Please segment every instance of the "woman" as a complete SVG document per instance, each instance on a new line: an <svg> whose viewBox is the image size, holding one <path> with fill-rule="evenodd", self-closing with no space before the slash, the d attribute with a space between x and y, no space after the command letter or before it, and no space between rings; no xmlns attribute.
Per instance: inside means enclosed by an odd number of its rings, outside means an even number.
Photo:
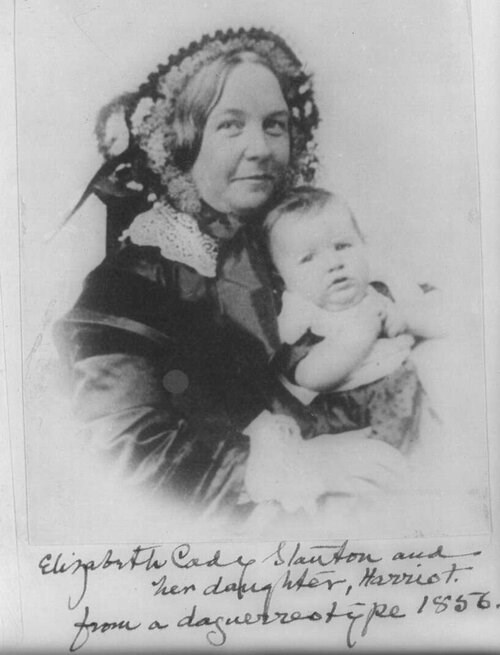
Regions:
<svg viewBox="0 0 500 655"><path fill-rule="evenodd" d="M285 392L270 369L279 345L277 326L277 303L260 229L267 212L289 186L313 181L316 163L313 134L319 120L310 78L286 44L276 35L256 28L208 36L175 55L134 94L124 95L103 110L97 126L100 148L107 161L88 187L108 205L108 257L88 276L74 309L57 324L57 338L74 377L75 412L92 428L94 443L125 470L129 479L153 488L193 508L232 514L253 507L245 503L244 480L249 454L249 439L240 433L265 409L293 412L306 435L311 417L291 395L281 404ZM300 358L300 344L287 355Z"/></svg>
<svg viewBox="0 0 500 655"><path fill-rule="evenodd" d="M175 55L135 93L122 96L102 110L97 128L100 150L107 160L84 194L94 193L108 205L107 258L88 276L75 307L56 325L57 340L74 377L74 411L91 427L96 442L137 481L174 495L195 507L234 507L240 495L249 445L240 432L266 405L272 380L268 363L277 349L276 308L258 226L268 210L287 186L313 179L315 163L313 132L319 122L310 79L293 53L278 36L257 28L208 36Z"/></svg>

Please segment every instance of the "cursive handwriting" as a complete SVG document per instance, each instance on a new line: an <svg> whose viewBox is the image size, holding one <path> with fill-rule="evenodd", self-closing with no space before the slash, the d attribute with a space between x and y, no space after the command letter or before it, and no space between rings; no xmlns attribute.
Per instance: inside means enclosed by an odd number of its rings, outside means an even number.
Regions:
<svg viewBox="0 0 500 655"><path fill-rule="evenodd" d="M148 571L152 569L156 570L163 568L166 564L166 560L157 560L156 555L157 546L139 546L134 548L129 558L123 560L114 556L113 549L108 549L105 555L99 560L84 560L77 558L66 562L63 553L58 553L55 557L50 553L43 556L38 565L43 575L75 574L81 571L82 576L80 596L74 604L69 596L68 603L69 609L76 609L83 599L87 591L89 572L103 569L133 570L137 568L143 568ZM72 553L73 558L76 553Z"/></svg>
<svg viewBox="0 0 500 655"><path fill-rule="evenodd" d="M377 567L366 568L363 576L358 585L361 587L378 586L395 585L418 585L423 586L436 584L442 582L447 584L459 582L458 573L462 571L468 571L473 570L473 566L463 567L458 567L454 561L449 569L429 574L404 572L383 574L378 571Z"/></svg>
<svg viewBox="0 0 500 655"><path fill-rule="evenodd" d="M89 608L87 605L84 610L84 616L82 620L74 623L74 627L78 629L69 649L71 652L75 652L84 646L88 641L91 634L96 632L103 634L109 631L123 630L128 631L135 631L141 626L140 622L133 624L127 619L109 622L106 621L99 623L95 621L89 621Z"/></svg>
<svg viewBox="0 0 500 655"><path fill-rule="evenodd" d="M298 566L317 565L321 567L326 567L344 562L348 564L365 562L374 563L380 562L382 558L375 557L370 553L360 552L356 552L348 550L348 541L346 540L340 544L311 546L308 552L304 553L300 541L293 545L286 542L280 542L276 550L262 560L264 562L274 558L273 562L274 566L280 566L285 565L289 567Z"/></svg>
<svg viewBox="0 0 500 655"><path fill-rule="evenodd" d="M69 652L79 651L95 636L135 632L151 634L168 630L169 635L177 630L204 635L209 645L218 647L226 644L231 632L247 626L276 626L324 624L329 626L350 650L366 637L374 624L390 625L408 617L438 616L479 610L491 613L500 610L500 603L489 590L473 591L475 557L482 555L480 550L453 554L442 545L425 550L389 551L383 557L374 552L352 547L348 539L323 545L314 545L282 541L269 547L257 557L245 555L233 545L230 550L214 549L184 543L165 550L166 546L138 546L125 551L125 557L110 548L94 560L58 552L45 554L37 563L42 576L75 576L79 583L77 592L68 596L68 609L74 611L85 605L77 614ZM109 571L130 573L137 570L153 605L153 615L143 603L139 586L134 585L141 614L132 619L110 617L95 619L91 600L81 601L90 596L89 585L92 573ZM111 608L117 597L114 578L109 590ZM105 580L106 575L94 577L94 585ZM99 595L108 593L106 587L96 590ZM161 614L154 611L161 603Z"/></svg>
<svg viewBox="0 0 500 655"><path fill-rule="evenodd" d="M171 556L171 560L173 565L178 568L185 569L211 567L225 568L237 565L245 569L257 562L254 558L244 559L242 555L238 555L236 558L224 560L219 549L215 551L213 555L207 559L202 559L191 555L192 546L186 542L173 549Z"/></svg>
<svg viewBox="0 0 500 655"><path fill-rule="evenodd" d="M441 543L436 549L429 552L423 551L411 551L407 553L400 551L396 552L392 557L393 561L403 560L428 559L440 558L445 559L456 559L466 557L475 557L480 556L482 551L480 550L467 553L453 554L449 554L445 553L445 548Z"/></svg>
<svg viewBox="0 0 500 655"><path fill-rule="evenodd" d="M227 640L227 633L226 628L231 626L256 625L268 626L277 623L281 625L286 625L300 621L309 622L323 622L328 625L334 619L344 620L346 633L345 637L346 645L350 648L356 646L358 637L366 637L370 625L373 619L402 619L407 615L400 610L399 606L376 602L368 603L356 602L349 605L344 611L340 609L337 601L333 601L329 610L321 612L315 609L306 612L298 610L284 611L266 611L257 613L247 612L238 615L228 616L223 615L211 616L200 614L197 605L193 605L191 611L177 622L178 628L210 628L206 634L207 642L213 646L223 646Z"/></svg>

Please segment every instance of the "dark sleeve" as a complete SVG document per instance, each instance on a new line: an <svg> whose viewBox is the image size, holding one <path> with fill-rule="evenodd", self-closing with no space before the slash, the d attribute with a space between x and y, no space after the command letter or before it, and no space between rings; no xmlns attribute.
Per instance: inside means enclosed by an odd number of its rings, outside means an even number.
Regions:
<svg viewBox="0 0 500 655"><path fill-rule="evenodd" d="M391 293L390 289L384 282L378 281L374 281L370 283L373 288L379 293L394 301L394 299ZM431 292L436 290L436 287L431 284L427 283L419 283L418 285L424 294Z"/></svg>
<svg viewBox="0 0 500 655"><path fill-rule="evenodd" d="M294 345L283 344L273 358L273 368L278 375L282 375L295 385L295 373L298 365L309 353L313 346L323 341L324 337L317 336L309 329Z"/></svg>
<svg viewBox="0 0 500 655"><path fill-rule="evenodd" d="M175 349L175 339L179 331L178 324L180 320L172 274L166 261L160 256L159 249L130 246L107 258L85 278L82 292L74 306L55 326L56 343L62 356L71 363L87 357L116 352L143 354L147 356L172 353Z"/></svg>
<svg viewBox="0 0 500 655"><path fill-rule="evenodd" d="M55 330L56 342L70 374L73 410L77 418L84 423L95 448L124 475L127 482L157 493L164 493L198 509L233 507L241 490L249 447L248 440L233 430L227 422L192 420L179 411L163 384L163 377L177 354L183 316L175 293L174 280L154 249L132 248L107 259L87 277L82 293L74 308L57 323Z"/></svg>

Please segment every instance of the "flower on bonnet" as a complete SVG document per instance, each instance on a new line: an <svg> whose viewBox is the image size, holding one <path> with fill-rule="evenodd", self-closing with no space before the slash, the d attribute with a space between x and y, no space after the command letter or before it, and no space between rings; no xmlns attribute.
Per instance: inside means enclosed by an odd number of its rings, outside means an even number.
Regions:
<svg viewBox="0 0 500 655"><path fill-rule="evenodd" d="M129 145L130 135L126 121L124 108L120 108L110 115L104 124L103 141L109 155L116 157L125 151Z"/></svg>

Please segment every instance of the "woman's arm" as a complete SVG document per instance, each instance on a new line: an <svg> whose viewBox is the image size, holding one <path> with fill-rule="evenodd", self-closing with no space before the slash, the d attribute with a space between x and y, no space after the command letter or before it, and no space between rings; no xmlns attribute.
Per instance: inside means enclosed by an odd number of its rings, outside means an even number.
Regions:
<svg viewBox="0 0 500 655"><path fill-rule="evenodd" d="M243 484L243 475L249 448L248 440L234 430L226 416L208 415L205 421L202 410L195 416L184 414L164 384L165 373L178 367L180 326L177 298L172 295L172 282L149 255L141 261L137 250L135 259L132 253L106 261L87 278L83 293L74 309L56 325L56 341L69 370L74 413L83 422L95 448L132 484L179 499L198 510L210 507L233 506Z"/></svg>
<svg viewBox="0 0 500 655"><path fill-rule="evenodd" d="M389 308L385 325L388 336L394 336L406 330L416 337L427 339L447 336L449 329L449 315L447 311L443 294L439 289L424 290L421 286L400 280L391 281L390 292L394 299L393 308Z"/></svg>
<svg viewBox="0 0 500 655"><path fill-rule="evenodd" d="M248 439L223 425L218 431L215 425L205 426L185 420L166 402L152 404L151 383L155 376L149 376L144 363L127 356L105 356L81 361L77 369L79 382L74 399L92 442L93 450L108 463L110 474L117 475L130 488L135 488L182 503L184 509L220 511L233 508L241 492L249 449ZM123 381L117 386L109 376L118 374ZM91 400L99 395L99 405Z"/></svg>

